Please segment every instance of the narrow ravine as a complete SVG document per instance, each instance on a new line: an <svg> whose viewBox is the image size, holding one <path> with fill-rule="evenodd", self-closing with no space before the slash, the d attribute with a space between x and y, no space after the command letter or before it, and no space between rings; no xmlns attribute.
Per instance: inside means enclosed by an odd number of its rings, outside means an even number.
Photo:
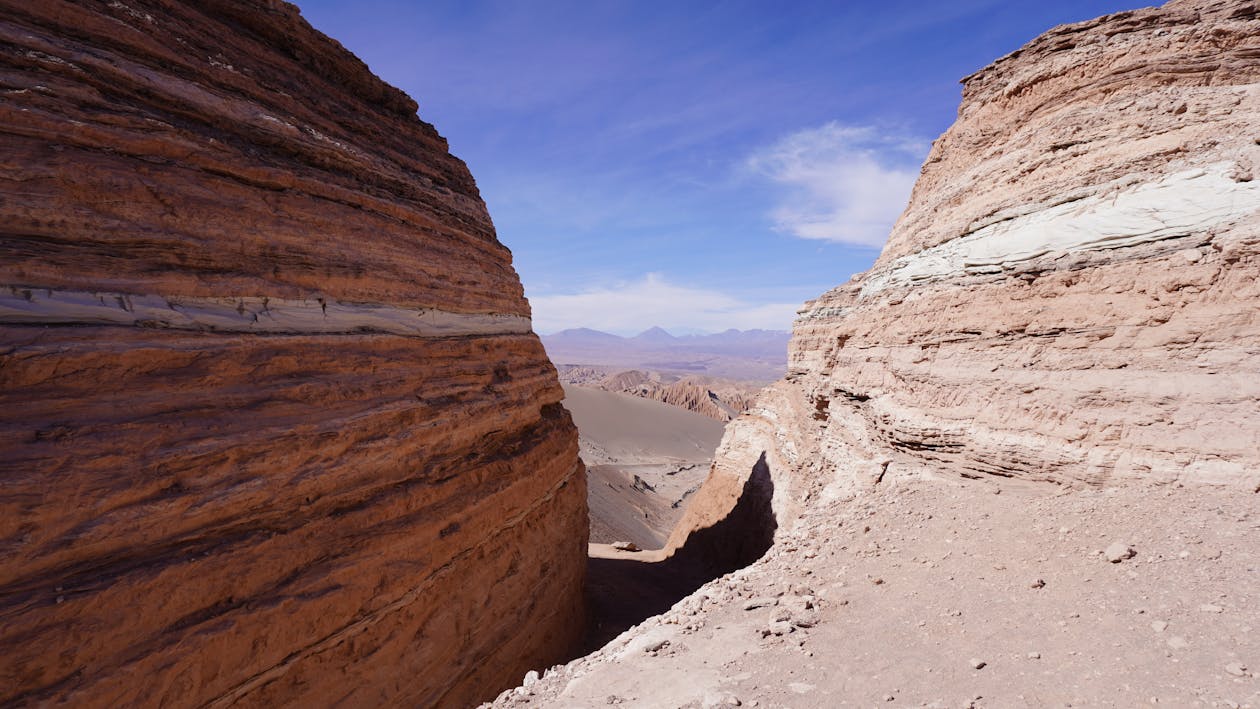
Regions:
<svg viewBox="0 0 1260 709"><path fill-rule="evenodd" d="M624 631L654 615L661 613L711 580L754 563L772 546L778 525L772 507L774 485L763 457L749 478L730 513L712 526L690 532L681 547L636 553L618 550L608 545L592 545L587 571L586 599L588 604L588 626L582 654L594 651Z"/></svg>
<svg viewBox="0 0 1260 709"><path fill-rule="evenodd" d="M713 457L726 427L720 422L674 406L617 393L566 385L566 404L579 430L581 452L588 468L591 538L585 594L588 614L586 636L575 657L592 652L622 632L669 607L715 577L743 567L761 557L771 545L777 525L770 505L775 489L763 456L740 490L733 491L730 512L698 529L677 529L697 491L707 481Z"/></svg>

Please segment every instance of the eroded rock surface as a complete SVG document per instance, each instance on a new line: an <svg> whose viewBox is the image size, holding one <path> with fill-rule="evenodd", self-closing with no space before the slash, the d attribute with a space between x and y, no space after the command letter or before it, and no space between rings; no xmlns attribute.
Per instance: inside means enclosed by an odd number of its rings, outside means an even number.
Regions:
<svg viewBox="0 0 1260 709"><path fill-rule="evenodd" d="M786 496L775 504L787 513L822 488L862 489L898 476L939 475L984 480L1096 487L1124 483L1213 483L1255 491L1260 477L1260 181L1260 13L1253 2L1176 2L1055 29L966 79L958 120L934 145L906 210L874 268L806 305L795 326L787 378L765 393L751 414L732 424L718 465L739 478L764 451Z"/></svg>
<svg viewBox="0 0 1260 709"><path fill-rule="evenodd" d="M724 428L719 422L680 408L619 393L564 384L565 405L579 431L579 451L588 473L589 538L592 543L610 543L621 540L633 542L645 549L660 549L684 511L689 496L698 489L706 477Z"/></svg>
<svg viewBox="0 0 1260 709"><path fill-rule="evenodd" d="M586 481L556 375L531 327L521 286L467 170L404 94L385 84L335 42L309 28L292 5L271 1L69 3L0 1L0 453L0 703L122 705L467 705L568 652L581 633L581 587L586 551Z"/></svg>

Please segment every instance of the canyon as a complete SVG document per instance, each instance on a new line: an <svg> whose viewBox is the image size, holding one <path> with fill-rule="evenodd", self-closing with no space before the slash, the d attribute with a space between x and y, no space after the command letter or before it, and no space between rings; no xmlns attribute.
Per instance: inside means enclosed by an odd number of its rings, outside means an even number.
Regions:
<svg viewBox="0 0 1260 709"><path fill-rule="evenodd" d="M933 146L908 204L873 267L803 306L793 328L785 376L743 403L723 432L711 467L666 537L663 510L646 509L651 550L589 544L587 464L617 467L624 502L628 454L581 443L572 419L606 395L677 428L658 403L603 390L567 395L553 363L583 365L591 333L569 333L571 359L532 332L529 303L470 172L408 98L278 0L0 3L0 162L0 483L0 703L8 705L493 706L1260 706L1260 406L1260 8L1252 0L1184 0L1055 28L965 79L957 121ZM733 362L645 332L643 354L580 375L653 399L664 370L736 379L779 376L772 355ZM677 440L679 461L717 437L722 408ZM697 409L714 388L698 379L678 400Z"/></svg>
<svg viewBox="0 0 1260 709"><path fill-rule="evenodd" d="M518 680L525 670L570 656L582 633L587 524L585 472L557 376L532 328L522 288L468 170L406 95L381 81L339 44L309 27L293 5L272 0L73 2L0 2L0 182L0 618L0 704L92 706L469 705Z"/></svg>
<svg viewBox="0 0 1260 709"><path fill-rule="evenodd" d="M637 563L663 566L705 547L706 557L745 542L751 549L718 576L587 657L548 669L538 681L500 695L497 706L1014 706L1260 706L1257 589L1260 585L1260 407L1260 182L1260 6L1240 0L1174 0L1165 5L1058 27L965 79L957 121L932 147L908 205L871 270L807 303L794 324L787 377L762 391L747 413L729 423L711 472L662 552Z"/></svg>
<svg viewBox="0 0 1260 709"><path fill-rule="evenodd" d="M631 338L584 328L571 329L541 337L548 356L556 363L561 381L566 384L612 392L619 392L680 407L722 422L728 422L748 409L760 389L782 377L786 369L786 355L789 333L769 330L728 330L717 334L676 336L659 327L653 327Z"/></svg>

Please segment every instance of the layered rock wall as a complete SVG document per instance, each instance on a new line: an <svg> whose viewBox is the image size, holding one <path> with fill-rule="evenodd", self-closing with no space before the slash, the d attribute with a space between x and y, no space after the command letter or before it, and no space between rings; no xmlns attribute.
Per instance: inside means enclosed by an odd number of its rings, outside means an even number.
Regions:
<svg viewBox="0 0 1260 709"><path fill-rule="evenodd" d="M1097 487L1125 482L1222 484L1253 491L1260 483L1260 183L1260 9L1254 1L1184 1L1057 28L966 79L958 121L934 144L909 203L874 268L804 306L795 325L787 378L765 392L750 413L730 424L710 484L701 492L673 543L720 518L756 461L765 459L774 473L776 510L784 516L821 495L864 488L896 476L940 475L1014 484L1031 481Z"/></svg>
<svg viewBox="0 0 1260 709"><path fill-rule="evenodd" d="M522 289L468 171L405 95L380 81L338 44L308 27L291 4L266 0L72 2L0 2L0 589L0 704L464 706L561 657L579 637L586 536L586 481L556 375L531 327Z"/></svg>
<svg viewBox="0 0 1260 709"><path fill-rule="evenodd" d="M651 379L636 370L618 374L605 380L601 386L608 390L618 391L684 408L722 422L730 421L748 408L755 396L756 386L723 381L700 377L687 377L668 383Z"/></svg>

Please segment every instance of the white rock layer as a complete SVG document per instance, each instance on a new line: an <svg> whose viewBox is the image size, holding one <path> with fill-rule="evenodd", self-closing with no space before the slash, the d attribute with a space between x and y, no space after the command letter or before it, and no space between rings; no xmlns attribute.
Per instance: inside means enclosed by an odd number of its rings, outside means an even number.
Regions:
<svg viewBox="0 0 1260 709"><path fill-rule="evenodd" d="M889 288L938 281L958 276L1018 270L1021 264L1046 255L1128 247L1184 236L1202 234L1260 210L1260 182L1235 179L1240 167L1225 161L1206 167L1180 171L1153 182L1130 186L1135 177L1125 177L1094 189L1095 194L1056 205L1029 205L1024 213L983 227L961 237L911 255L900 257L868 276L860 293L864 298Z"/></svg>

